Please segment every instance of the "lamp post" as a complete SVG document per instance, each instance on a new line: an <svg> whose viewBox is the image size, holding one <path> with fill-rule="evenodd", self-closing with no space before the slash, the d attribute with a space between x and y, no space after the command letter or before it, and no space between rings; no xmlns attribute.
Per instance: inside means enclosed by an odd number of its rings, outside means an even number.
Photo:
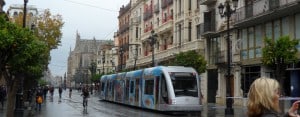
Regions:
<svg viewBox="0 0 300 117"><path fill-rule="evenodd" d="M221 17L226 17L227 19L227 35L226 39L227 43L227 66L226 83L226 104L225 115L233 115L234 113L234 109L233 111L232 105L233 101L231 97L232 97L231 88L231 84L230 79L234 77L233 76L231 73L231 57L230 52L231 54L230 47L230 32L229 21L232 14L235 13L237 6L238 0L232 0L233 5L234 9L231 9L230 1L228 0L226 0L226 1L223 6L222 2L218 7ZM224 10L225 7L225 12Z"/></svg>
<svg viewBox="0 0 300 117"><path fill-rule="evenodd" d="M28 0L24 0L24 8L23 21L23 28L27 27L26 26L26 20L27 10L27 6Z"/></svg>
<svg viewBox="0 0 300 117"><path fill-rule="evenodd" d="M123 63L123 56L124 52L123 47L120 47L119 49L120 57L121 61L120 59L121 62L120 71L122 71Z"/></svg>
<svg viewBox="0 0 300 117"><path fill-rule="evenodd" d="M105 57L105 51L102 51L102 65L103 67L102 74L104 74L104 69Z"/></svg>
<svg viewBox="0 0 300 117"><path fill-rule="evenodd" d="M154 67L155 66L154 57L154 46L157 40L157 33L156 35L153 29L151 32L151 36L148 38L150 42L152 53L152 66Z"/></svg>
<svg viewBox="0 0 300 117"><path fill-rule="evenodd" d="M134 60L134 68L133 68L135 71L136 67L136 62L138 58L138 46L141 44L127 44L130 46L135 45L135 49Z"/></svg>
<svg viewBox="0 0 300 117"><path fill-rule="evenodd" d="M22 116L24 111L23 106L23 78L21 79L20 80L19 88L16 94L16 98L15 111L17 115L18 116ZM24 7L23 11L24 9L23 20L23 28L27 27L26 26L26 22L27 6L28 0L24 0Z"/></svg>
<svg viewBox="0 0 300 117"><path fill-rule="evenodd" d="M134 70L136 70L136 63L138 56L138 44L135 45L135 49L134 62Z"/></svg>
<svg viewBox="0 0 300 117"><path fill-rule="evenodd" d="M116 70L115 64L113 58L114 57L111 57L111 61L110 59L112 66L112 72L115 72Z"/></svg>

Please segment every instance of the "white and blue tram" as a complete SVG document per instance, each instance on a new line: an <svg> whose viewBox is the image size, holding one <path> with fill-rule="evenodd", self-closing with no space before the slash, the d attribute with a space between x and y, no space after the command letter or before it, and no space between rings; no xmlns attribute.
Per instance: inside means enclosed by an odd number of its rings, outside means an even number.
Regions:
<svg viewBox="0 0 300 117"><path fill-rule="evenodd" d="M200 101L201 96L200 91L200 79L198 73L194 69L190 67L172 66L160 66L156 67L148 68L138 70L102 76L100 80L101 84L100 95L100 99L124 104L138 107L161 111L200 111L202 108Z"/></svg>

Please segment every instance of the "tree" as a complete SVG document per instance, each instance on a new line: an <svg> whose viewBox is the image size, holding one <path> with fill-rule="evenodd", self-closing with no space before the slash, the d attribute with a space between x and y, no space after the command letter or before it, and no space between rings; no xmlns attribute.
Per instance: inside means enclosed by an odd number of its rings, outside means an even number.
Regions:
<svg viewBox="0 0 300 117"><path fill-rule="evenodd" d="M93 60L90 64L89 69L91 73L91 77L93 78L96 73L97 67L97 63L94 61Z"/></svg>
<svg viewBox="0 0 300 117"><path fill-rule="evenodd" d="M206 62L204 57L195 51L193 50L189 50L191 51L184 52L180 52L180 53L175 55L175 59L173 63L173 65L186 66L195 68L198 73L201 74L199 73L204 73L206 69L206 66L207 62Z"/></svg>
<svg viewBox="0 0 300 117"><path fill-rule="evenodd" d="M271 39L266 38L265 40L264 38L265 43L265 47L263 48L262 59L262 63L267 66L273 69L275 73L275 77L280 83L281 87L283 87L283 83L285 78L284 76L286 68L287 65L292 63L296 61L297 59L296 53L298 52L296 45L298 45L299 41L300 40L294 39L291 40L289 36L282 36L277 40L275 41Z"/></svg>
<svg viewBox="0 0 300 117"><path fill-rule="evenodd" d="M15 98L18 86L22 81L26 75L27 74L37 74L41 73L44 69L45 64L47 63L46 59L49 55L47 54L48 49L46 44L38 39L28 28L23 28L5 20L4 15L0 16L0 73L4 78L7 84L8 95L7 112L7 116L11 117L14 116L14 111L13 113L15 102Z"/></svg>
<svg viewBox="0 0 300 117"><path fill-rule="evenodd" d="M35 22L37 23L36 26L35 31L34 31L38 38L43 40L46 42L47 42L48 47L50 50L55 49L61 44L61 40L62 34L61 28L63 27L64 23L62 20L62 16L58 14L56 15L52 15L49 9L46 9L42 14L38 16Z"/></svg>
<svg viewBox="0 0 300 117"><path fill-rule="evenodd" d="M104 75L102 74L94 74L96 75L92 76L91 81L95 83L95 82L99 82L99 79Z"/></svg>
<svg viewBox="0 0 300 117"><path fill-rule="evenodd" d="M61 43L62 32L61 29L63 27L64 23L62 20L62 16L58 14L56 15L52 15L49 9L45 9L44 12L36 17L37 16L33 16L27 15L26 18L27 20L25 21L30 21L30 19L34 20L32 25L31 23L30 25L32 26L30 27L33 31L34 29L34 33L37 37L39 39L45 42L47 45L49 49L49 56L48 61L50 61L50 52L52 49L56 49ZM10 20L17 24L18 26L22 26L23 22L23 14L21 14L16 17L11 18Z"/></svg>

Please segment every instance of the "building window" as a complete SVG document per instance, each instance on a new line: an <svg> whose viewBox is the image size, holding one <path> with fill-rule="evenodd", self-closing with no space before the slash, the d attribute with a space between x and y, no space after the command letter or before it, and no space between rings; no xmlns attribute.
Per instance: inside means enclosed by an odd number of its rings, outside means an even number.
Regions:
<svg viewBox="0 0 300 117"><path fill-rule="evenodd" d="M262 38L263 40L262 34L261 25L257 25L259 26L255 26L255 56L256 58L261 57L262 57L262 51L261 47L262 43Z"/></svg>
<svg viewBox="0 0 300 117"><path fill-rule="evenodd" d="M188 3L188 10L191 10L192 4L191 6L192 3L191 2L193 1L189 0Z"/></svg>
<svg viewBox="0 0 300 117"><path fill-rule="evenodd" d="M277 40L278 40L281 34L280 25L280 20L276 20L275 22L274 20L274 39Z"/></svg>
<svg viewBox="0 0 300 117"><path fill-rule="evenodd" d="M260 25L258 25L254 27L250 27L246 29L243 29L241 32L242 43L242 47L241 56L243 60L249 59L260 58L262 55L262 48L261 50L263 36L262 33L262 26Z"/></svg>
<svg viewBox="0 0 300 117"><path fill-rule="evenodd" d="M243 29L242 32L241 36L242 38L242 49L241 53L242 59L247 59L248 57L248 49L247 51L248 46L247 31L247 29Z"/></svg>
<svg viewBox="0 0 300 117"><path fill-rule="evenodd" d="M282 35L284 36L288 36L289 34L289 30L290 32L289 27L290 29L289 23L289 19L290 18L286 17L282 19Z"/></svg>
<svg viewBox="0 0 300 117"><path fill-rule="evenodd" d="M295 19L295 37L296 39L300 39L300 14L296 14ZM300 42L297 46L298 51L300 51Z"/></svg>
<svg viewBox="0 0 300 117"><path fill-rule="evenodd" d="M241 89L242 87L244 97L247 97L247 94L249 90L250 86L253 82L256 79L260 77L261 77L260 71L261 73L261 67L259 66L248 66L246 67L242 67L241 80Z"/></svg>
<svg viewBox="0 0 300 117"><path fill-rule="evenodd" d="M178 26L178 34L179 46L181 45L181 41L182 37L181 39L182 34L181 29L182 28L180 23Z"/></svg>
<svg viewBox="0 0 300 117"><path fill-rule="evenodd" d="M138 35L139 33L138 29L139 31L139 27L136 27L136 39L140 36Z"/></svg>
<svg viewBox="0 0 300 117"><path fill-rule="evenodd" d="M191 41L192 39L191 40L192 36L192 22L189 22L188 25L188 41Z"/></svg>
<svg viewBox="0 0 300 117"><path fill-rule="evenodd" d="M272 38L273 33L272 22L270 22L265 25L266 38Z"/></svg>
<svg viewBox="0 0 300 117"><path fill-rule="evenodd" d="M199 39L201 38L201 33L200 24L199 24L197 25L196 26L196 38Z"/></svg>
<svg viewBox="0 0 300 117"><path fill-rule="evenodd" d="M217 59L221 59L220 56L221 58L220 48L221 44L220 46L220 37L213 37L215 38L208 39L208 51L209 57L208 61L209 59L208 63L211 64L215 64L217 61ZM225 60L225 56L223 56L224 58Z"/></svg>
<svg viewBox="0 0 300 117"><path fill-rule="evenodd" d="M178 9L179 13L181 13L182 7L181 8L182 3L181 5L181 0L177 1L180 3L178 3L179 7Z"/></svg>
<svg viewBox="0 0 300 117"><path fill-rule="evenodd" d="M19 13L15 12L13 14L14 17L18 16L18 14Z"/></svg>
<svg viewBox="0 0 300 117"><path fill-rule="evenodd" d="M196 0L197 4L196 2L196 8L199 9L200 1L201 0Z"/></svg>

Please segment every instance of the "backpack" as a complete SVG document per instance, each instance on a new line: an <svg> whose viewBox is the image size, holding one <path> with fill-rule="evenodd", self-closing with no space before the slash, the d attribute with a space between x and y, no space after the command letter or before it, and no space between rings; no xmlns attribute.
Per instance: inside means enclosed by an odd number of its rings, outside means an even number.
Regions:
<svg viewBox="0 0 300 117"><path fill-rule="evenodd" d="M40 105L43 101L42 97L40 96L38 96L37 101Z"/></svg>

